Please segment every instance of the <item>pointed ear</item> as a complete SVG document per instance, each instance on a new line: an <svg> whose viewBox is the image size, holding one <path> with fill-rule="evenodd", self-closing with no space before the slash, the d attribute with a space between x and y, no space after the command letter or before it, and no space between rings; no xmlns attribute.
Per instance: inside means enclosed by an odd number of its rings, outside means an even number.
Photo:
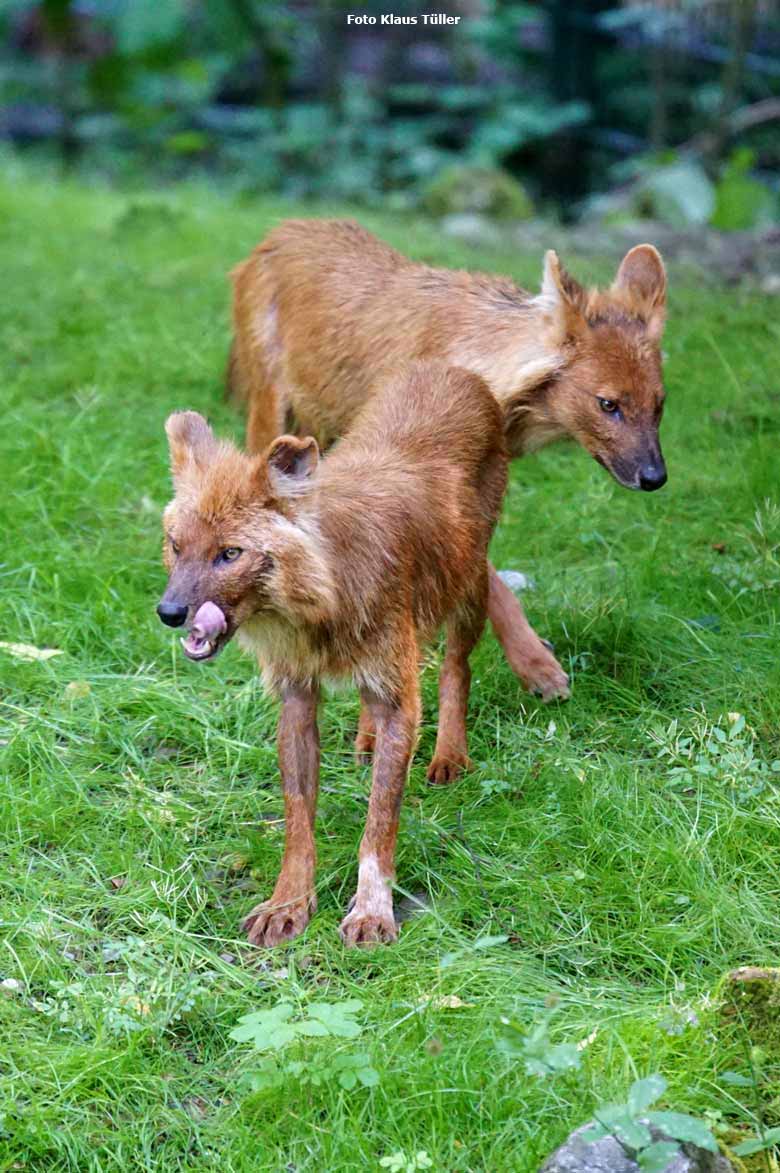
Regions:
<svg viewBox="0 0 780 1173"><path fill-rule="evenodd" d="M281 495L294 495L305 488L307 482L316 469L319 462L319 450L316 440L312 437L301 439L293 436L285 435L273 441L266 453L265 461L272 486Z"/></svg>
<svg viewBox="0 0 780 1173"><path fill-rule="evenodd" d="M581 332L586 328L585 307L587 300L587 292L562 266L555 251L549 249L545 255L541 291L539 300L549 316L556 340L560 342Z"/></svg>
<svg viewBox="0 0 780 1173"><path fill-rule="evenodd" d="M193 466L199 471L203 471L210 461L217 446L217 442L205 418L197 412L187 411L174 413L168 417L165 427L169 443L172 474L175 481L181 477L187 469Z"/></svg>
<svg viewBox="0 0 780 1173"><path fill-rule="evenodd" d="M667 280L663 261L657 249L649 244L642 244L631 249L622 260L612 287L612 292L620 297L632 313L646 323L648 335L655 341L659 340L663 332L665 316Z"/></svg>

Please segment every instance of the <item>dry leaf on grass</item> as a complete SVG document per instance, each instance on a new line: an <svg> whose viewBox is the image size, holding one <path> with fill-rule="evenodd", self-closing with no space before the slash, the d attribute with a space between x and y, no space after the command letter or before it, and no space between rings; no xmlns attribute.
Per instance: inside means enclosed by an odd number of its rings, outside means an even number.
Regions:
<svg viewBox="0 0 780 1173"><path fill-rule="evenodd" d="M63 649L47 648L38 648L32 645L2 641L0 641L0 649L5 651L16 658L34 661L37 660L46 660L58 655L64 654Z"/></svg>
<svg viewBox="0 0 780 1173"><path fill-rule="evenodd" d="M423 998L419 1004L420 1007L428 1007L432 1009L450 1009L473 1008L474 1003L464 1002L458 995L445 995L431 998Z"/></svg>

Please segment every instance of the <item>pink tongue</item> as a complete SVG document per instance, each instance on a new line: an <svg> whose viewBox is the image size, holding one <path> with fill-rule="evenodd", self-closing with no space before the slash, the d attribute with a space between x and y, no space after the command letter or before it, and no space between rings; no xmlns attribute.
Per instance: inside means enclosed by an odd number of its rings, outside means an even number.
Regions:
<svg viewBox="0 0 780 1173"><path fill-rule="evenodd" d="M227 625L224 615L220 608L212 602L208 601L201 605L195 616L191 630L191 635L195 641L200 642L205 641L214 642L218 636L226 631Z"/></svg>

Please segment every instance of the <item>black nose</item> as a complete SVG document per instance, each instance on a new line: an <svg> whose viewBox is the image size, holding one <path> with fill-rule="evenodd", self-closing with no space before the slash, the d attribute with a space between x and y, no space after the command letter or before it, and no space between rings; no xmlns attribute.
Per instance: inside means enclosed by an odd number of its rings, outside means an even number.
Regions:
<svg viewBox="0 0 780 1173"><path fill-rule="evenodd" d="M661 488L667 482L667 471L663 464L659 465L652 464L641 469L639 480L640 488L645 491L654 491Z"/></svg>
<svg viewBox="0 0 780 1173"><path fill-rule="evenodd" d="M188 610L188 606L162 601L157 607L157 613L161 621L168 626L175 627L181 626L186 621Z"/></svg>

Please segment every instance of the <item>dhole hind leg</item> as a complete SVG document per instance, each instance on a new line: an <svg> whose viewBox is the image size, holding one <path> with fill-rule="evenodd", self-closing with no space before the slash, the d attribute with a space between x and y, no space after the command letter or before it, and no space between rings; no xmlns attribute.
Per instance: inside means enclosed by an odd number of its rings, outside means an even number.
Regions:
<svg viewBox="0 0 780 1173"><path fill-rule="evenodd" d="M488 588L486 572L477 589L476 596L448 620L446 650L439 677L439 714L437 736L434 755L427 769L429 783L440 785L452 782L471 765L468 755L466 721L471 679L469 656L481 636L485 624Z"/></svg>
<svg viewBox="0 0 780 1173"><path fill-rule="evenodd" d="M319 774L319 738L317 724L317 691L302 687L290 689L284 696L277 737L285 810L285 844L283 862L271 897L251 910L241 925L251 944L260 946L273 946L297 936L304 930L316 908L315 874L316 856L314 833Z"/></svg>
<svg viewBox="0 0 780 1173"><path fill-rule="evenodd" d="M373 716L365 701L361 700L361 704L358 729L354 745L355 758L358 765L366 765L370 763L374 752L376 732Z"/></svg>
<svg viewBox="0 0 780 1173"><path fill-rule="evenodd" d="M340 934L346 946L371 946L394 941L398 935L393 910L392 884L395 878L395 853L401 804L419 725L419 697L416 655L411 660L407 682L402 696L395 704L365 692L361 698L375 726L375 743L371 791L365 829L359 852L359 867L357 891L348 913L340 925Z"/></svg>
<svg viewBox="0 0 780 1173"><path fill-rule="evenodd" d="M528 623L521 605L510 588L501 579L493 566L488 564L489 583L488 614L492 627L503 649L509 665L528 690L545 701L557 698L565 700L570 694L568 677L547 646Z"/></svg>

